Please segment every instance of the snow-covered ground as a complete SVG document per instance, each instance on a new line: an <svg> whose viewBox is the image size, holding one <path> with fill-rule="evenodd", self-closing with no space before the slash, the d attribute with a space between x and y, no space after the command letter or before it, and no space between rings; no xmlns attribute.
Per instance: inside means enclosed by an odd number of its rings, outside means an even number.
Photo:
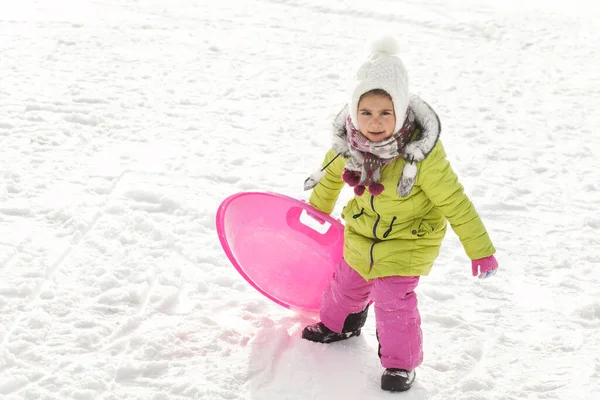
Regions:
<svg viewBox="0 0 600 400"><path fill-rule="evenodd" d="M402 399L469 400L544 399L592 400L600 397L600 139L600 38L598 9L580 1L496 1L214 0L24 0L0 2L0 399L20 399ZM454 167L485 222L497 248L501 272L486 282L470 277L470 263L454 233L449 232L436 267L418 288L425 340L425 363L417 370L417 383L409 393L392 395L379 390L380 368L372 315L361 337L326 347L299 339L301 328L313 320L289 311L261 296L241 278L224 255L215 230L215 213L220 202L232 193L251 190L272 191L303 199L302 182L319 164L330 143L330 121L345 102L346 81L363 59L370 39L389 33L400 39L413 90L431 104L442 118L444 144ZM352 192L345 189L334 213L336 217Z"/></svg>

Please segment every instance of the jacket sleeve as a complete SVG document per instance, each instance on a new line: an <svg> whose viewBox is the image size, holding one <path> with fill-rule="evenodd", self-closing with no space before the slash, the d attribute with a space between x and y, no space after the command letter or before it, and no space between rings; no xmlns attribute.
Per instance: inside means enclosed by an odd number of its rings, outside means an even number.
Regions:
<svg viewBox="0 0 600 400"><path fill-rule="evenodd" d="M341 156L336 159L326 168L324 176L318 184L314 187L309 200L310 204L319 210L330 215L333 210L344 184L341 176L347 160ZM329 149L321 166L323 167L332 161L336 156L335 151Z"/></svg>
<svg viewBox="0 0 600 400"><path fill-rule="evenodd" d="M420 165L418 174L417 183L425 193L433 204L438 208L450 223L452 228L460 240L468 257L473 260L479 259L492 255L496 251L491 241L484 225L471 201L465 193L462 185L447 159L442 143L438 141L431 153Z"/></svg>

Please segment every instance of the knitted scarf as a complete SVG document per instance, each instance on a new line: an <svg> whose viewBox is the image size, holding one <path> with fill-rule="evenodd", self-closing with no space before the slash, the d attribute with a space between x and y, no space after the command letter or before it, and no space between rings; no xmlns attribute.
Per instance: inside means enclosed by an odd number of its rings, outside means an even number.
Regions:
<svg viewBox="0 0 600 400"><path fill-rule="evenodd" d="M377 196L383 192L384 188L380 182L381 176L381 168L401 156L404 149L410 139L416 128L414 111L409 107L407 111L405 120L401 130L390 137L380 142L372 142L361 133L352 123L350 116L346 117L346 123L347 139L349 150L351 156L346 165L342 178L349 186L354 187L354 191L356 195L361 196L367 186L372 195Z"/></svg>

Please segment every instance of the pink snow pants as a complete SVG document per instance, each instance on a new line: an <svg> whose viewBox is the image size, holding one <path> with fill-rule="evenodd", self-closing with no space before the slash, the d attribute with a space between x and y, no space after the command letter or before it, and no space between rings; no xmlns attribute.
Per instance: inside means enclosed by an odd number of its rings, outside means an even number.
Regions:
<svg viewBox="0 0 600 400"><path fill-rule="evenodd" d="M421 364L423 360L421 320L417 305L417 297L414 291L418 284L419 276L411 277L395 276L375 279L367 281L348 265L346 261L342 260L336 269L334 276L329 286L324 292L320 312L321 321L330 329L338 333L342 331L346 317L350 314L362 312L372 299L374 303L377 335L379 340L381 357L381 363L384 368L396 368L410 370L415 368Z"/></svg>

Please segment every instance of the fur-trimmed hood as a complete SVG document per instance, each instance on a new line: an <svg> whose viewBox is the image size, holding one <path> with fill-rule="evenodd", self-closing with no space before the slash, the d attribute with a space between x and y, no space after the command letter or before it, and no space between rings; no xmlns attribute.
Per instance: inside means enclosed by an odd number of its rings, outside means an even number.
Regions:
<svg viewBox="0 0 600 400"><path fill-rule="evenodd" d="M423 161L432 150L437 142L441 132L441 125L438 117L434 110L424 101L418 96L414 94L410 96L409 105L415 113L415 119L419 133L417 138L406 146L403 152L403 158L408 161L414 161L418 162ZM333 150L338 154L345 158L350 158L350 153L348 146L346 127L346 118L349 112L347 105L336 117L333 124Z"/></svg>
<svg viewBox="0 0 600 400"><path fill-rule="evenodd" d="M413 188L417 173L417 165L414 163L423 161L431 152L435 146L441 133L441 124L439 118L433 109L424 101L418 96L414 94L410 96L409 105L412 109L415 115L415 120L418 131L417 137L407 145L402 152L402 156L407 162L404 167L398 184L397 191L398 195L402 197L408 196ZM337 154L336 159L339 155L345 158L352 158L348 145L346 125L346 120L349 111L347 105L336 117L333 124L333 141L332 148ZM304 183L304 189L309 190L315 187L322 178L328 165L326 165L319 170L314 172Z"/></svg>
<svg viewBox="0 0 600 400"><path fill-rule="evenodd" d="M424 101L418 95L410 95L409 106L414 111L416 125L419 132L416 138L406 146L402 153L402 157L408 161L403 169L398 185L397 192L401 197L405 197L412 191L417 173L417 167L415 163L423 161L431 152L435 146L441 133L441 124L439 118L433 109ZM350 151L348 146L346 126L346 118L349 111L347 105L337 116L334 121L333 128L333 150L338 154L346 158L350 158Z"/></svg>

